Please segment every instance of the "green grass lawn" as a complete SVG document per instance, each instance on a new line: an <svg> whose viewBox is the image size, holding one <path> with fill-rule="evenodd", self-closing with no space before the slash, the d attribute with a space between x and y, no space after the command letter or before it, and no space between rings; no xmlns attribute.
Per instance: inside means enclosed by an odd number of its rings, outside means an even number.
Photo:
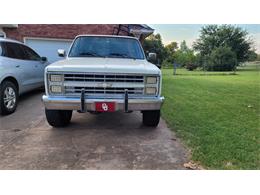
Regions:
<svg viewBox="0 0 260 195"><path fill-rule="evenodd" d="M177 70L177 75L173 76L173 69L163 69L163 94L166 99L162 111L163 118L167 121L168 124L177 134L191 150L193 160L200 163L204 168L213 169L260 169L260 64L254 64L239 69L235 74L215 72L189 71L182 69Z"/></svg>

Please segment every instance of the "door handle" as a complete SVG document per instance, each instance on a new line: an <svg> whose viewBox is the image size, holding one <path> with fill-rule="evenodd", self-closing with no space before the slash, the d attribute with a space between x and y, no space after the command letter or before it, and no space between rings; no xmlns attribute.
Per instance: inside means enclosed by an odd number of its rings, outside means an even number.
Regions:
<svg viewBox="0 0 260 195"><path fill-rule="evenodd" d="M19 68L20 66L21 65L16 65L16 68Z"/></svg>

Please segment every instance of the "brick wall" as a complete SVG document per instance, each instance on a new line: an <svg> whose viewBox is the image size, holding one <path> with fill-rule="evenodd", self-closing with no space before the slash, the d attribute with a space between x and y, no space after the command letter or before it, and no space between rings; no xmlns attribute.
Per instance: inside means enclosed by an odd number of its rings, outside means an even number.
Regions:
<svg viewBox="0 0 260 195"><path fill-rule="evenodd" d="M116 24L48 24L50 25L44 24L20 24L19 23L18 28L3 28L4 32L5 32L7 37L13 39L23 42L24 37L50 38L70 39L74 39L76 35L83 34L97 34L112 35L113 33L114 28L119 26Z"/></svg>

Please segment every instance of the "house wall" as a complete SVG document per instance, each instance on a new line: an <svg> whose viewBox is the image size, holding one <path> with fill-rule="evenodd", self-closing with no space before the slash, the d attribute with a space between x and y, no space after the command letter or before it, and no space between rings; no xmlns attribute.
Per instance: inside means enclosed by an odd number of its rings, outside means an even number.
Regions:
<svg viewBox="0 0 260 195"><path fill-rule="evenodd" d="M6 37L17 40L23 42L25 37L49 38L64 39L74 39L76 35L83 34L97 34L112 35L115 27L118 27L118 24L48 24L20 24L19 23L18 28L3 28L4 32L6 33Z"/></svg>

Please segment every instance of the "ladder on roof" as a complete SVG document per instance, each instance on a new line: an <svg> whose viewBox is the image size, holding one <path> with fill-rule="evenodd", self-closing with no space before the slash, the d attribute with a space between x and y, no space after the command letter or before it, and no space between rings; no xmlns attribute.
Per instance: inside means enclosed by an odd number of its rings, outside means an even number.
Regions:
<svg viewBox="0 0 260 195"><path fill-rule="evenodd" d="M130 25L120 24L118 26L114 27L113 31L113 35L120 35L121 32L127 33L127 36L131 36L130 31Z"/></svg>

